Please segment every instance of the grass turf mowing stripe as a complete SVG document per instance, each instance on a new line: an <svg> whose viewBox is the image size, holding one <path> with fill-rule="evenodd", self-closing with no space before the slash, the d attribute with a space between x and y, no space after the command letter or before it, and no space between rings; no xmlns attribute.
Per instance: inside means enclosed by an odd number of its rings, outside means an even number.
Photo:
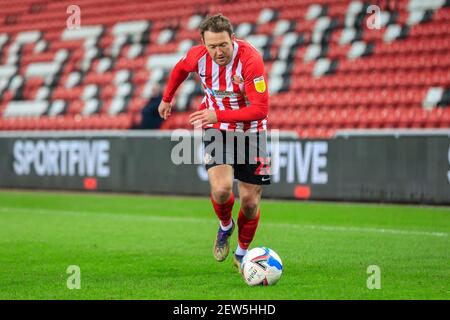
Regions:
<svg viewBox="0 0 450 320"><path fill-rule="evenodd" d="M425 236L440 237L448 237L448 233L442 232L430 232L414 230L384 229L386 228L370 228L349 226L345 227L339 226L300 224L289 224L268 222L264 225L271 227L286 228L308 229L335 232L357 232L364 233L368 232L373 233L400 235ZM213 222L217 224L217 220L208 218L173 217L149 215L144 215L140 216L132 215L133 219L142 220L148 220L181 223L211 223ZM0 207L0 212L32 213L45 214L81 215L89 215L93 212L70 211L62 210L54 210L29 208ZM106 218L111 218L116 219L122 217L129 219L131 217L125 213L113 213L96 211L95 214L104 216Z"/></svg>

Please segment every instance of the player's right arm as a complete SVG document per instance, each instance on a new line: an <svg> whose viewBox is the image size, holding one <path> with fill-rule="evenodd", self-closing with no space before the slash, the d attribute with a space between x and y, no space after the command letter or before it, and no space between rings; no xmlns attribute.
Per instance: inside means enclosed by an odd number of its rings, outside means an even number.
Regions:
<svg viewBox="0 0 450 320"><path fill-rule="evenodd" d="M163 98L158 108L158 111L161 117L165 119L170 115L172 106L172 100L174 96L176 91L181 84L188 76L190 72L196 72L198 67L198 59L202 49L200 46L195 46L189 50L185 57L184 57L176 64L171 73L169 77L168 82L163 95Z"/></svg>

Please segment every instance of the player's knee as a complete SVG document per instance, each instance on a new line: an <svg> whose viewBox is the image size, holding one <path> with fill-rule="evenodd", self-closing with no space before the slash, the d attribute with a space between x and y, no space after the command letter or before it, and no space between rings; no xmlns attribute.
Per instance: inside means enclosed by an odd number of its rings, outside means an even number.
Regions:
<svg viewBox="0 0 450 320"><path fill-rule="evenodd" d="M246 217L249 219L253 219L256 217L258 209L259 204L259 200L258 197L252 196L244 196L240 198L241 205L241 209Z"/></svg>
<svg viewBox="0 0 450 320"><path fill-rule="evenodd" d="M232 190L232 187L230 186L221 186L216 188L215 187L212 191L212 193L214 200L218 203L225 203L230 198Z"/></svg>

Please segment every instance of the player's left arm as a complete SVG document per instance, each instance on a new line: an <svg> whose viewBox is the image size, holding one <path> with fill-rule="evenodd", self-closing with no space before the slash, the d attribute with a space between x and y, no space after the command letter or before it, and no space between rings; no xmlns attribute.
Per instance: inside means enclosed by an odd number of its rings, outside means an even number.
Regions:
<svg viewBox="0 0 450 320"><path fill-rule="evenodd" d="M250 105L244 108L237 110L216 110L217 118L219 122L232 122L251 121L262 120L267 116L268 112L269 98L267 84L267 80L265 74L263 59L259 54L254 54L248 59L244 65L243 70L244 85L246 94L249 101Z"/></svg>
<svg viewBox="0 0 450 320"><path fill-rule="evenodd" d="M210 124L218 122L236 122L261 120L267 117L268 111L269 98L263 60L260 55L253 55L248 59L244 65L243 70L244 86L247 97L251 105L238 110L209 110L207 109L195 112L190 116L189 120L191 124L198 121L202 124Z"/></svg>

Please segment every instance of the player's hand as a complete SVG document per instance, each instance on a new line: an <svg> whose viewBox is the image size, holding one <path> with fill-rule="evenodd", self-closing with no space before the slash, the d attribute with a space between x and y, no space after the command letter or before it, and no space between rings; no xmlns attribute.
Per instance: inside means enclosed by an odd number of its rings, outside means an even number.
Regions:
<svg viewBox="0 0 450 320"><path fill-rule="evenodd" d="M166 120L170 115L171 113L172 103L168 103L168 102L161 101L160 106L159 104L158 110L160 117Z"/></svg>
<svg viewBox="0 0 450 320"><path fill-rule="evenodd" d="M207 124L213 124L217 122L217 116L215 110L204 109L192 113L189 117L189 123L192 125L199 126L203 126Z"/></svg>

